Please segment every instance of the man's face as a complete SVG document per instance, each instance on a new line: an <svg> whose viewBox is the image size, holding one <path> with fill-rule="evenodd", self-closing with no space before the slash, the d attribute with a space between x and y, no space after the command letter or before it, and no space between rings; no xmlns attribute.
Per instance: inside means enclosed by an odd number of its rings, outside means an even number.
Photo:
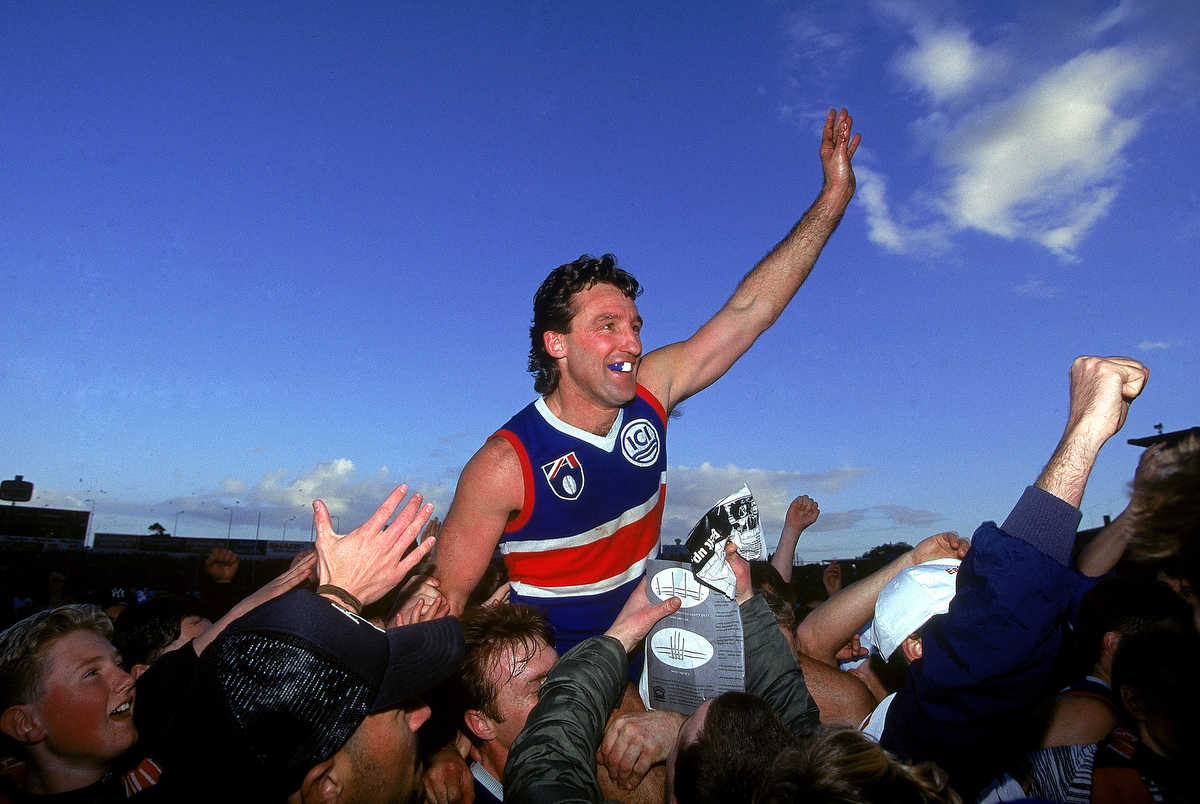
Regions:
<svg viewBox="0 0 1200 804"><path fill-rule="evenodd" d="M344 749L349 754L353 767L352 789L349 800L371 804L413 804L422 800L424 793L422 778L423 772L417 744L416 731L430 716L430 708L419 700L415 699L403 706L368 716L350 738Z"/></svg>
<svg viewBox="0 0 1200 804"><path fill-rule="evenodd" d="M547 347L553 357L561 357L560 391L579 393L602 407L615 408L629 403L636 395L636 375L642 352L641 333L642 321L635 303L611 284L598 284L574 294L570 303L575 312L569 333L547 333ZM631 363L631 372L613 371L609 366L625 362Z"/></svg>
<svg viewBox="0 0 1200 804"><path fill-rule="evenodd" d="M60 637L49 646L46 658L49 671L41 697L31 707L45 734L46 746L57 756L77 762L109 763L135 744L138 735L133 723L133 678L120 667L118 652L108 640L91 630L77 630Z"/></svg>
<svg viewBox="0 0 1200 804"><path fill-rule="evenodd" d="M503 652L499 660L489 670L492 682L497 688L496 707L503 721L495 724L496 740L507 751L526 724L529 713L538 701L538 693L548 673L558 659L555 649L540 640L536 640L536 652L525 661L525 650L519 645L514 649Z"/></svg>

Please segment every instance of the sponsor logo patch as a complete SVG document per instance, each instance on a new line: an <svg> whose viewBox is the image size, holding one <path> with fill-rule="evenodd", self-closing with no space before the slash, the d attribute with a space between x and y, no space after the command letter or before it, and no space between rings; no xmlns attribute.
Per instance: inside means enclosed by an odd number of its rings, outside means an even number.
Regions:
<svg viewBox="0 0 1200 804"><path fill-rule="evenodd" d="M573 500L578 498L584 485L584 474L582 466L573 450L566 455L542 465L541 468L552 491L560 498L567 500Z"/></svg>
<svg viewBox="0 0 1200 804"><path fill-rule="evenodd" d="M653 425L648 419L641 418L630 422L623 427L620 434L620 441L622 453L629 462L640 467L647 467L653 465L657 460L660 450L660 443L658 434Z"/></svg>

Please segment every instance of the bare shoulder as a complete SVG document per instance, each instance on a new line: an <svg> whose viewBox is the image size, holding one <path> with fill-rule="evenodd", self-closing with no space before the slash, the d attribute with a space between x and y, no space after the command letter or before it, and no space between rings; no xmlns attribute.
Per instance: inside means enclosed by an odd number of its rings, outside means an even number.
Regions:
<svg viewBox="0 0 1200 804"><path fill-rule="evenodd" d="M504 437L495 437L488 440L467 463L461 475L451 510L461 502L475 508L486 508L494 510L519 511L523 503L524 483L522 464L515 447Z"/></svg>
<svg viewBox="0 0 1200 804"><path fill-rule="evenodd" d="M1035 721L1041 730L1039 748L1044 748L1067 745L1079 745L1094 744L1103 738L1121 722L1114 707L1099 697L1088 695L1061 694L1046 701L1035 714Z"/></svg>

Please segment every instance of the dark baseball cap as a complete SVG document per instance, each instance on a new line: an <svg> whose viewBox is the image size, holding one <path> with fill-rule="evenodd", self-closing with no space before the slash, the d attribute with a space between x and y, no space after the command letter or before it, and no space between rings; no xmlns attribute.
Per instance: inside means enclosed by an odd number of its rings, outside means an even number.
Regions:
<svg viewBox="0 0 1200 804"><path fill-rule="evenodd" d="M426 692L450 676L461 664L465 642L458 619L451 617L383 630L308 590L296 590L269 601L236 621L201 656L196 675L167 738L164 782L174 775L174 783L201 775L207 761L240 768L238 776L286 796L297 789L309 769L336 754L368 715L398 707Z"/></svg>

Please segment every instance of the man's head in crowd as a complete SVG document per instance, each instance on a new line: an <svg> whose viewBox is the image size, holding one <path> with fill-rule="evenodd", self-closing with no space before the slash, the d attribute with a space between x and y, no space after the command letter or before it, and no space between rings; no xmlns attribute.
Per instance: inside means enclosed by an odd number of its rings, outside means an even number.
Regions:
<svg viewBox="0 0 1200 804"><path fill-rule="evenodd" d="M98 606L68 605L34 614L0 634L0 727L21 749L30 767L29 790L35 793L66 792L99 781L114 760L134 745L138 736L133 721L133 678L122 669L120 656L109 640L112 624Z"/></svg>
<svg viewBox="0 0 1200 804"><path fill-rule="evenodd" d="M666 801L681 804L716 801L731 803L754 801L755 791L780 751L798 744L797 739L768 704L756 696L742 692L727 692L702 704L684 724L667 760L666 771Z"/></svg>
<svg viewBox="0 0 1200 804"><path fill-rule="evenodd" d="M164 654L180 648L213 625L202 613L199 602L176 596L157 596L125 611L113 625L113 641L135 678Z"/></svg>
<svg viewBox="0 0 1200 804"><path fill-rule="evenodd" d="M1193 589L1200 588L1200 496L1195 492L1200 486L1200 437L1194 432L1179 443L1164 450L1163 466L1160 472L1136 476L1133 483L1130 508L1138 512L1136 530L1129 552L1133 558L1144 561L1160 561L1171 558L1172 574ZM1200 632L1200 605L1194 604L1193 614L1196 628Z"/></svg>
<svg viewBox="0 0 1200 804"><path fill-rule="evenodd" d="M559 656L554 649L552 628L544 616L533 608L519 604L504 603L498 605L469 609L460 617L466 646L463 664L458 675L465 726L482 763L494 777L500 780L509 749L526 722L529 713L537 702L539 689Z"/></svg>
<svg viewBox="0 0 1200 804"><path fill-rule="evenodd" d="M958 569L961 562L957 559L938 559L904 569L884 587L877 599L872 630L872 640L881 657L887 662L897 655L902 656L905 662L910 663L922 657L921 629L934 617L946 613L955 594Z"/></svg>
<svg viewBox="0 0 1200 804"><path fill-rule="evenodd" d="M430 713L419 696L450 676L460 663L463 650L462 634L456 618L446 618L384 630L306 590L297 590L274 599L233 623L202 655L193 683L169 732L163 781L176 799L239 801L286 800L294 802L403 802L420 800L423 778L415 734Z"/></svg>
<svg viewBox="0 0 1200 804"><path fill-rule="evenodd" d="M1193 760L1200 755L1200 734L1195 727L1200 715L1200 637L1192 629L1157 628L1123 638L1113 663L1113 688L1134 723L1139 739L1158 755L1177 762Z"/></svg>
<svg viewBox="0 0 1200 804"><path fill-rule="evenodd" d="M600 284L612 285L628 299L635 300L641 293L640 285L635 278L617 266L615 257L608 253L599 258L585 254L575 261L558 267L544 281L534 296L534 313L530 332L531 342L528 369L535 376L535 389L539 394L548 395L557 388L560 377L559 361L548 353L545 343L545 333L571 333L572 321L578 311L574 295Z"/></svg>
<svg viewBox="0 0 1200 804"><path fill-rule="evenodd" d="M1164 585L1148 580L1115 577L1103 580L1083 595L1075 620L1073 634L1077 672L1083 675L1101 672L1105 678L1111 674L1113 657L1123 639L1158 626L1190 627L1191 610L1181 598Z"/></svg>
<svg viewBox="0 0 1200 804"><path fill-rule="evenodd" d="M755 804L814 804L818 802L836 802L840 804L872 804L883 801L908 802L915 804L960 804L960 797L950 788L947 774L933 763L911 765L900 761L855 728L833 728L822 730L799 746L786 749L779 754L773 766L761 781Z"/></svg>

